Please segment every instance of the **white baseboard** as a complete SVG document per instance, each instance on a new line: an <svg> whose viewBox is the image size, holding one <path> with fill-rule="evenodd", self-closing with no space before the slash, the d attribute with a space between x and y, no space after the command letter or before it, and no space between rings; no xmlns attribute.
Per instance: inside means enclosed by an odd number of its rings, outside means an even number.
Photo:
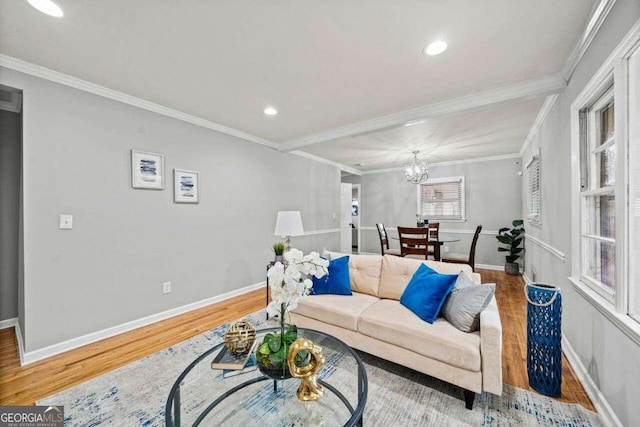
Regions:
<svg viewBox="0 0 640 427"><path fill-rule="evenodd" d="M17 318L11 318L9 319L1 320L0 323L0 329L4 329L17 326L18 320Z"/></svg>
<svg viewBox="0 0 640 427"><path fill-rule="evenodd" d="M613 427L618 426L622 427L622 424L609 404L598 388L569 342L567 338L563 334L562 341L562 350L573 369L576 375L584 387L586 392L594 405L604 425Z"/></svg>
<svg viewBox="0 0 640 427"><path fill-rule="evenodd" d="M192 303L132 321L94 332L59 343L37 350L25 352L21 360L21 365L25 365L89 344L117 335L173 317L241 295L256 290L265 286L267 282L261 282L240 289Z"/></svg>
<svg viewBox="0 0 640 427"><path fill-rule="evenodd" d="M504 271L504 266L497 265L481 264L476 263L475 266L477 268L483 269L500 271Z"/></svg>

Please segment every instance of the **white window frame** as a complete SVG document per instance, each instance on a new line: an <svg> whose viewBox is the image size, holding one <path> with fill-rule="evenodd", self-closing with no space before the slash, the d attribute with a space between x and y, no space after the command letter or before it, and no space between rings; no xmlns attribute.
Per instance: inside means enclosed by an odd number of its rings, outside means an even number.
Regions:
<svg viewBox="0 0 640 427"><path fill-rule="evenodd" d="M421 189L422 185L444 184L460 182L460 195L461 199L460 203L461 209L461 219L434 219L434 221L441 222L466 222L466 195L465 176L453 176L455 177L435 178L431 178L423 183L416 186L417 204L416 212L420 215L422 214L421 209Z"/></svg>
<svg viewBox="0 0 640 427"><path fill-rule="evenodd" d="M541 191L542 187L541 180L542 179L541 172L541 156L539 152L530 159L525 168L527 176L527 207L528 211L527 218L528 223L533 226L539 228L541 227L542 197ZM534 194L532 187L534 176L534 174L537 174L536 180L537 178L538 185L537 194ZM534 207L537 203L537 212L534 211Z"/></svg>
<svg viewBox="0 0 640 427"><path fill-rule="evenodd" d="M572 217L578 219L572 223L572 266L570 280L575 290L589 302L618 328L640 346L640 323L630 317L628 304L629 286L629 238L628 187L629 183L628 168L628 131L629 127L628 106L628 59L640 46L640 22L639 20L571 104L571 195ZM582 130L580 118L581 111L595 104L613 83L615 117L614 117L616 153L616 172L615 195L616 223L615 240L616 244L615 295L608 299L582 278L582 255L581 238L583 215L582 216L581 165L580 149L581 136L586 130Z"/></svg>
<svg viewBox="0 0 640 427"><path fill-rule="evenodd" d="M579 118L581 129L580 144L581 177L585 172L583 162L587 163L588 179L580 182L582 187L587 182L588 188L581 188L580 195L580 240L581 259L580 280L589 286L602 297L614 304L619 290L618 285L619 279L616 270L615 291L611 291L603 283L587 274L586 269L588 264L586 251L584 245L584 241L601 241L616 244L616 238L608 238L588 233L586 229L587 215L594 212L587 212L586 200L593 197L609 195L613 195L616 199L616 228L618 228L619 203L618 199L620 195L618 186L606 186L594 185L597 180L596 160L597 154L614 145L618 151L621 141L616 137L617 133L609 140L599 145L600 121L600 113L611 104L618 105L614 96L613 75L602 81L598 87L598 91L589 97L591 104L581 110L586 110L587 128L584 128L583 117ZM616 181L618 177L617 168L622 166L616 155ZM616 126L618 112L616 107L614 119ZM616 265L617 257L622 255L616 247Z"/></svg>

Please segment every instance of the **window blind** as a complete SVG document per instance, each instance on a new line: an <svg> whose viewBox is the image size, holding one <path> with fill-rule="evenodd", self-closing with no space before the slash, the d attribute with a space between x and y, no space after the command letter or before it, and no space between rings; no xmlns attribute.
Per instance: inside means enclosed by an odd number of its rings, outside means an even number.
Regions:
<svg viewBox="0 0 640 427"><path fill-rule="evenodd" d="M540 224L541 201L540 180L540 156L535 156L527 167L528 185L528 213L527 217L529 221L535 224Z"/></svg>
<svg viewBox="0 0 640 427"><path fill-rule="evenodd" d="M429 183L421 184L419 190L419 212L423 218L430 220L464 220L464 211L463 194L464 188L462 179L458 178L449 182Z"/></svg>

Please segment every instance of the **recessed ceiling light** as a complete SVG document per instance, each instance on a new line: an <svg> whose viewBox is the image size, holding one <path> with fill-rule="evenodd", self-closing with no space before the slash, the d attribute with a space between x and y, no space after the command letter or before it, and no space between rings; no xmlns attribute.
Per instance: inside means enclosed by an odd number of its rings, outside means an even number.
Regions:
<svg viewBox="0 0 640 427"><path fill-rule="evenodd" d="M358 163L353 165L356 167L363 167L364 165L364 163Z"/></svg>
<svg viewBox="0 0 640 427"><path fill-rule="evenodd" d="M29 4L41 12L54 17L62 17L64 14L61 8L57 4L50 0L28 0Z"/></svg>
<svg viewBox="0 0 640 427"><path fill-rule="evenodd" d="M446 50L448 45L447 44L447 43L441 40L437 40L439 41L435 41L430 44L424 49L424 53L427 55L432 56L440 54Z"/></svg>
<svg viewBox="0 0 640 427"><path fill-rule="evenodd" d="M271 106L264 108L264 114L270 116L274 116L278 114L278 112L276 108Z"/></svg>

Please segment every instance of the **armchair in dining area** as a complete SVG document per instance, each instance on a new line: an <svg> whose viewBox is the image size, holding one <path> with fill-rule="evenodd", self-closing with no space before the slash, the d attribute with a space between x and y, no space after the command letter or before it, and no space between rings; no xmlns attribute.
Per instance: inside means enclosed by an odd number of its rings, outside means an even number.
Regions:
<svg viewBox="0 0 640 427"><path fill-rule="evenodd" d="M431 255L435 261L440 261L439 223L431 223L426 227L398 227L401 256L409 258L422 259L428 259Z"/></svg>
<svg viewBox="0 0 640 427"><path fill-rule="evenodd" d="M377 223L376 226L379 236L381 248L381 255L385 256L385 254L397 256L402 256L400 249L390 249L389 240L385 227L383 223Z"/></svg>
<svg viewBox="0 0 640 427"><path fill-rule="evenodd" d="M475 232L473 237L469 254L446 253L442 260L444 262L463 264L468 264L475 272L475 257L476 247L477 241L482 229L482 225L478 225Z"/></svg>

